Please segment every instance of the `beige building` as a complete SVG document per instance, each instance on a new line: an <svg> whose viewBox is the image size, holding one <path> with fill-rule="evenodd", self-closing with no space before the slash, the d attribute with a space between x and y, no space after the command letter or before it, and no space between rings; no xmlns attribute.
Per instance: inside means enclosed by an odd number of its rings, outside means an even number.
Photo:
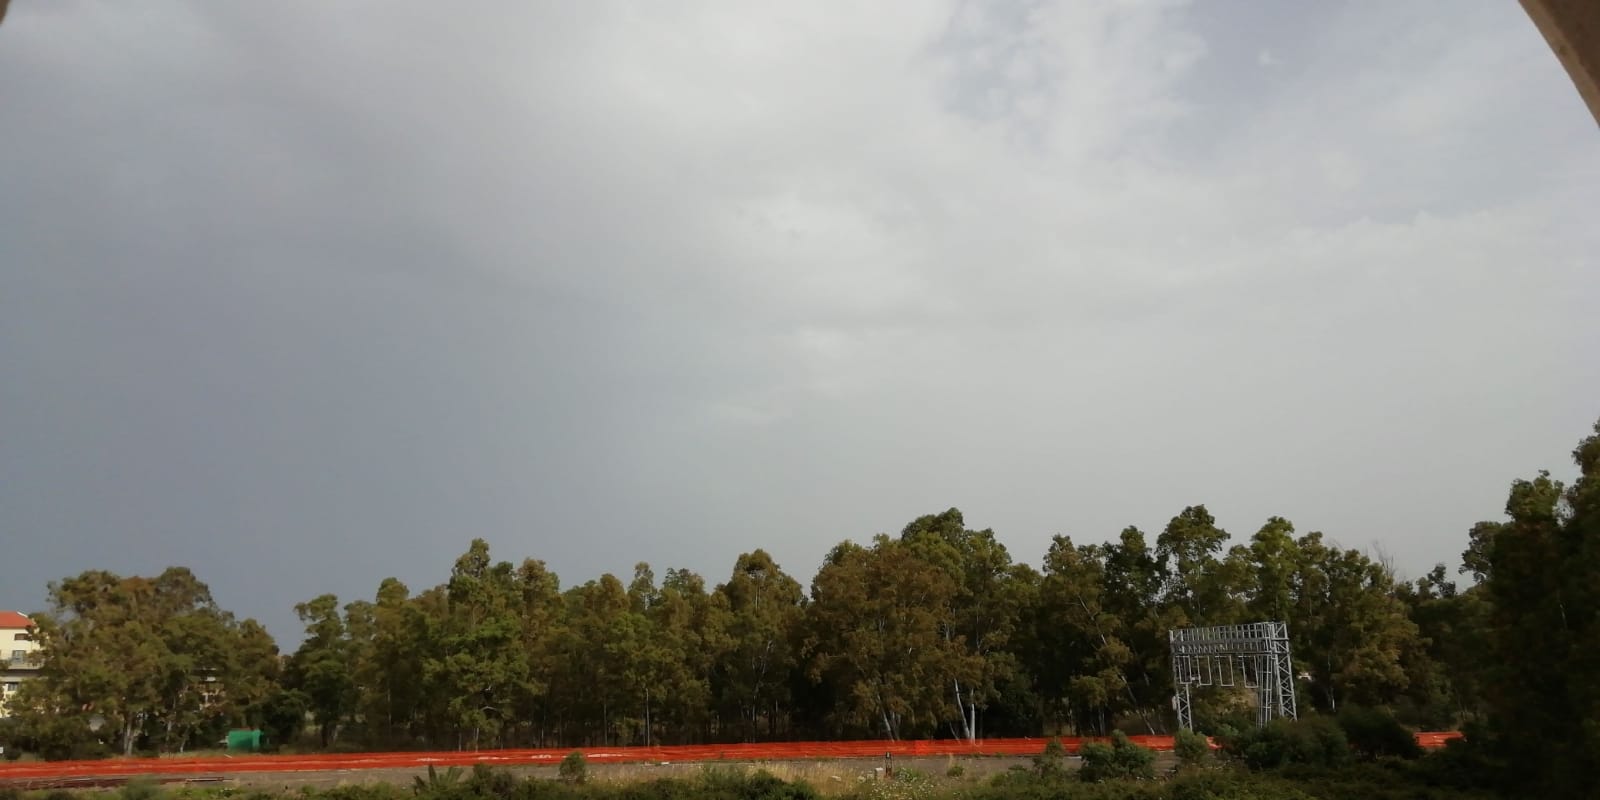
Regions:
<svg viewBox="0 0 1600 800"><path fill-rule="evenodd" d="M0 610L0 718L8 716L7 703L20 687L21 683L34 675L39 667L38 645L28 633L33 623L27 616L17 612Z"/></svg>

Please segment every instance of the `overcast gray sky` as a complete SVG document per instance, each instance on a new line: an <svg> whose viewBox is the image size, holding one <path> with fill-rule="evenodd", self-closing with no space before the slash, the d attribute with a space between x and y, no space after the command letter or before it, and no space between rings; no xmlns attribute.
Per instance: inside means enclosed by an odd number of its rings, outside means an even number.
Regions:
<svg viewBox="0 0 1600 800"><path fill-rule="evenodd" d="M1033 564L1055 532L1100 541L1135 523L1153 533L1186 504L1205 502L1240 539L1275 513L1354 548L1380 543L1410 575L1458 557L1471 522L1499 515L1509 481L1545 466L1569 474L1568 452L1600 414L1600 131L1527 17L1514 2L757 2L712 0L461 3L406 1L15 0L0 33L0 607L39 608L46 581L93 567L147 575L171 563L192 566L226 606L297 640L291 605L322 592L367 597L388 574L419 588L439 582L473 536L507 559L544 558L570 585L643 560L724 579L738 552L763 547L806 582L828 548L955 505Z"/></svg>

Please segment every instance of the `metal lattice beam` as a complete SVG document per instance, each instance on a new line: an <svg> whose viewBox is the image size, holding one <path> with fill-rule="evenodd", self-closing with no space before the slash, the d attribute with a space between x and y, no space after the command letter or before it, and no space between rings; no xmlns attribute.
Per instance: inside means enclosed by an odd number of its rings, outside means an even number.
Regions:
<svg viewBox="0 0 1600 800"><path fill-rule="evenodd" d="M1240 625L1177 629L1169 631L1175 692L1173 701L1180 729L1193 730L1193 687L1241 685L1255 690L1259 704L1258 724L1263 726L1276 718L1297 719L1295 680L1287 624L1278 620Z"/></svg>

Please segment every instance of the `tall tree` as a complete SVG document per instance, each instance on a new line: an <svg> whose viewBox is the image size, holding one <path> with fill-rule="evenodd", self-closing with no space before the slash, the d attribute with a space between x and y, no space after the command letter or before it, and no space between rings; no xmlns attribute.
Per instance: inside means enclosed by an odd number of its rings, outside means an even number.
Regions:
<svg viewBox="0 0 1600 800"><path fill-rule="evenodd" d="M940 622L946 641L959 644L967 667L953 671L950 689L959 735L972 741L979 737L979 713L997 700L1001 686L1016 676L1018 666L1007 646L1015 628L1023 595L1016 583L1010 555L991 530L976 531L967 528L960 510L953 508L942 513L918 518L904 528L900 539L925 561L946 570L958 587L948 607L948 617ZM962 675L970 673L973 677L964 684Z"/></svg>
<svg viewBox="0 0 1600 800"><path fill-rule="evenodd" d="M869 549L847 542L835 547L812 583L812 601L807 607L807 638L804 647L812 680L831 682L837 702L830 715L836 725L847 730L874 730L890 740L930 731L959 714L947 689L958 681L971 685L982 668L961 643L947 636L945 623L961 587L949 571L926 561L905 543L880 534Z"/></svg>
<svg viewBox="0 0 1600 800"><path fill-rule="evenodd" d="M33 634L42 645L43 659L37 680L27 682L13 703L24 727L48 732L65 744L93 739L91 729L97 722L113 735L114 747L128 755L143 741L160 749L177 750L219 731L263 691L260 683L272 669L258 660L276 656L261 627L250 620L242 626L215 604L208 587L185 568L172 567L153 578L119 576L105 571L90 571L48 585L52 612L38 616Z"/></svg>
<svg viewBox="0 0 1600 800"><path fill-rule="evenodd" d="M1417 626L1411 621L1389 568L1357 551L1328 546L1319 532L1300 537L1295 548L1299 564L1294 584L1293 640L1297 647L1296 663L1312 675L1316 704L1335 712L1342 701L1374 706L1394 704L1409 687L1410 677L1405 668L1405 655L1421 647Z"/></svg>
<svg viewBox="0 0 1600 800"><path fill-rule="evenodd" d="M537 746L545 746L553 723L555 710L550 691L558 673L556 648L565 620L559 577L540 560L525 559L518 568L515 581L519 594L518 615L521 623L520 646L526 653L528 673L520 703L522 717L531 722L533 739Z"/></svg>
<svg viewBox="0 0 1600 800"><path fill-rule="evenodd" d="M1243 587L1229 573L1222 559L1230 535L1218 526L1214 518L1203 505L1187 507L1171 519L1156 541L1156 562L1167 580L1161 591L1162 602L1176 613L1175 623L1181 626L1205 626L1241 623Z"/></svg>
<svg viewBox="0 0 1600 800"><path fill-rule="evenodd" d="M560 698L557 712L568 741L613 744L629 723L632 693L629 661L640 630L640 618L635 615L628 592L619 579L609 573L568 590L563 596L566 620L557 639L558 665L552 694Z"/></svg>
<svg viewBox="0 0 1600 800"><path fill-rule="evenodd" d="M323 747L329 746L336 736L340 725L353 708L356 697L354 649L347 633L338 598L331 594L325 594L296 606L296 614L305 625L306 637L289 662L286 682L289 687L303 693L318 727L319 741Z"/></svg>
<svg viewBox="0 0 1600 800"><path fill-rule="evenodd" d="M1508 522L1476 527L1465 561L1469 570L1482 572L1490 602L1495 663L1488 685L1487 697L1496 746L1525 773L1528 790L1554 796L1577 796L1588 792L1600 760L1600 683L1592 678L1600 672L1600 427L1597 423L1594 435L1583 440L1572 454L1581 475L1569 489L1543 471L1533 479L1514 481L1505 508Z"/></svg>
<svg viewBox="0 0 1600 800"><path fill-rule="evenodd" d="M487 542L474 538L467 552L457 559L446 588L448 611L436 648L423 662L423 677L446 689L448 696L444 709L448 723L455 732L458 743L476 748L486 743L497 744L514 719L516 710L530 689L530 663L522 641L523 628L519 611L523 600L512 563L491 561Z"/></svg>
<svg viewBox="0 0 1600 800"><path fill-rule="evenodd" d="M347 607L347 615L365 619L365 624L354 626L366 632L358 638L365 644L357 651L353 677L358 695L355 710L365 723L371 741L391 746L410 741L411 728L420 712L422 684L422 657L425 647L418 634L422 629L405 584L391 576L382 581L372 602L364 606Z"/></svg>
<svg viewBox="0 0 1600 800"><path fill-rule="evenodd" d="M797 665L794 637L802 617L804 593L800 583L784 572L764 550L739 555L729 580L716 588L712 602L724 610L726 639L721 647L715 649L716 688L720 712L739 720L742 739L754 742L764 731L769 737L776 734L783 711L790 703L789 678Z"/></svg>
<svg viewBox="0 0 1600 800"><path fill-rule="evenodd" d="M1149 719L1130 674L1139 669L1139 656L1128 644L1129 632L1124 621L1107 605L1107 545L1075 545L1067 536L1055 536L1045 558L1036 622L1040 626L1039 639L1060 665L1057 669L1041 671L1050 683L1043 688L1046 695L1064 704L1068 723L1078 730L1105 733L1118 715L1128 711Z"/></svg>

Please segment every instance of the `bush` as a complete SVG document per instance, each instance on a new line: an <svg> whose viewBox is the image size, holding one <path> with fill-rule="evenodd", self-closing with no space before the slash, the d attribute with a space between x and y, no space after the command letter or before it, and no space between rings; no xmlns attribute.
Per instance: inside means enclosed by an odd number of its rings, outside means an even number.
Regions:
<svg viewBox="0 0 1600 800"><path fill-rule="evenodd" d="M319 794L319 800L404 800L405 794L401 787L386 783L370 783L368 784L355 784L332 787ZM281 800L283 796L260 792L256 792L246 796L252 800Z"/></svg>
<svg viewBox="0 0 1600 800"><path fill-rule="evenodd" d="M663 780L655 782L652 790L640 796L639 800L738 800L817 800L816 792L810 785L800 782L787 782L763 770L751 772L740 768L725 768L709 767L701 773L698 781ZM630 800L626 796L618 800Z"/></svg>
<svg viewBox="0 0 1600 800"><path fill-rule="evenodd" d="M1499 755L1489 732L1480 723L1469 723L1463 728L1464 738L1448 741L1443 749L1428 753L1414 765L1418 779L1430 786L1465 788L1499 787L1508 791L1519 788L1525 789L1526 785L1505 757Z"/></svg>
<svg viewBox="0 0 1600 800"><path fill-rule="evenodd" d="M1097 783L1085 783L1073 781L1044 780L1032 775L1025 774L973 788L964 788L958 792L941 796L953 800L1167 800L1166 785L1155 781L1109 781Z"/></svg>
<svg viewBox="0 0 1600 800"><path fill-rule="evenodd" d="M1311 796L1293 786L1253 774L1227 770L1208 770L1185 774L1169 784L1168 800L1314 800Z"/></svg>
<svg viewBox="0 0 1600 800"><path fill-rule="evenodd" d="M462 788L468 796L496 800L505 800L513 795L519 780L508 771L495 769L482 763L473 765L472 771Z"/></svg>
<svg viewBox="0 0 1600 800"><path fill-rule="evenodd" d="M582 784L588 781L588 770L587 761L582 751L572 751L560 763L558 771L559 777L565 782L575 784Z"/></svg>
<svg viewBox="0 0 1600 800"><path fill-rule="evenodd" d="M123 785L118 793L120 800L155 800L163 795L163 790L155 779L147 777L136 777Z"/></svg>
<svg viewBox="0 0 1600 800"><path fill-rule="evenodd" d="M1033 770L1036 775L1042 777L1056 777L1066 773L1066 751L1059 738L1053 737L1047 741L1042 753L1033 758Z"/></svg>
<svg viewBox="0 0 1600 800"><path fill-rule="evenodd" d="M1181 765L1185 767L1193 767L1202 765L1212 760L1212 753L1210 743L1204 735L1191 731L1179 730L1174 739L1174 751Z"/></svg>
<svg viewBox="0 0 1600 800"><path fill-rule="evenodd" d="M897 769L892 777L866 784L863 790L857 794L857 800L932 800L940 793L939 788L930 777L913 769Z"/></svg>
<svg viewBox="0 0 1600 800"><path fill-rule="evenodd" d="M1337 721L1347 738L1351 748L1365 759L1372 760L1382 757L1394 757L1408 759L1418 759L1424 754L1413 733L1402 725L1390 714L1381 710L1356 707L1346 707L1337 714Z"/></svg>
<svg viewBox="0 0 1600 800"><path fill-rule="evenodd" d="M947 778L956 779L963 777L965 771L963 766L960 764L952 763L947 768L945 773Z"/></svg>
<svg viewBox="0 0 1600 800"><path fill-rule="evenodd" d="M1079 753L1083 762L1079 772L1079 779L1086 782L1098 782L1112 780L1149 780L1154 778L1154 752L1131 742L1122 731L1114 731L1110 744L1096 742L1084 744Z"/></svg>
<svg viewBox="0 0 1600 800"><path fill-rule="evenodd" d="M419 776L414 776L413 792L419 797L436 798L444 798L452 794L460 781L462 773L459 767L451 766L444 772L438 772L431 763L427 768L426 778Z"/></svg>
<svg viewBox="0 0 1600 800"><path fill-rule="evenodd" d="M1331 718L1314 716L1299 720L1275 720L1264 728L1249 730L1224 739L1224 751L1254 771L1276 769L1292 764L1319 767L1338 767L1350 762L1351 754L1348 740L1339 725Z"/></svg>
<svg viewBox="0 0 1600 800"><path fill-rule="evenodd" d="M558 797L564 797L568 800L587 800L598 796L610 800L698 800L702 797L724 797L717 794L710 794L700 787L698 781L687 781L681 778L657 778L652 781L638 782L634 784L624 784L610 789L592 784L580 787L576 784L564 784L557 782L548 785L558 790L565 790L566 795L540 794L538 800L554 800Z"/></svg>
<svg viewBox="0 0 1600 800"><path fill-rule="evenodd" d="M20 789L10 786L0 785L0 800L23 800L23 795Z"/></svg>

